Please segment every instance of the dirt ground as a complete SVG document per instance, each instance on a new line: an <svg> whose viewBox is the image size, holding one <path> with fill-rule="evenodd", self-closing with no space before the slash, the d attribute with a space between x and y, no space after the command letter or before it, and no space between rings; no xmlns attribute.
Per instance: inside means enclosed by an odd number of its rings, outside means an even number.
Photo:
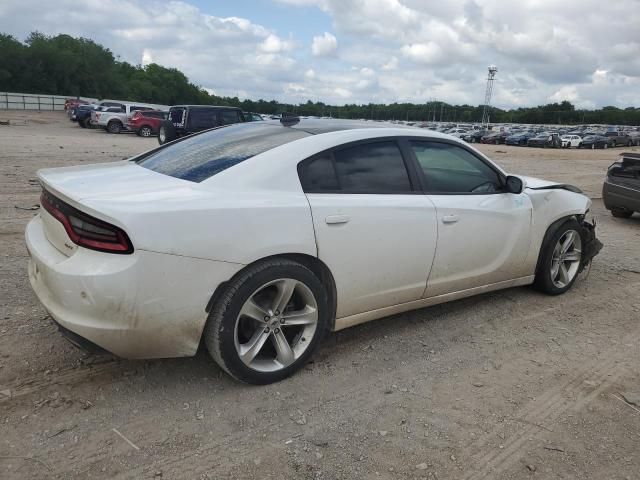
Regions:
<svg viewBox="0 0 640 480"><path fill-rule="evenodd" d="M251 479L255 478L356 479L640 479L640 215L627 220L612 218L599 200L603 174L621 150L554 150L482 145L481 149L510 171L576 184L594 198L593 210L605 248L569 293L554 298L526 288L516 288L391 317L329 335L309 365L289 380L262 388L232 382L203 351L194 358L130 362L106 356L90 356L70 345L57 331L29 287L23 232L40 195L35 173L38 168L118 160L157 145L156 140L81 129L60 113L27 113L0 111L0 120L28 118L28 125L0 126L0 479Z"/></svg>

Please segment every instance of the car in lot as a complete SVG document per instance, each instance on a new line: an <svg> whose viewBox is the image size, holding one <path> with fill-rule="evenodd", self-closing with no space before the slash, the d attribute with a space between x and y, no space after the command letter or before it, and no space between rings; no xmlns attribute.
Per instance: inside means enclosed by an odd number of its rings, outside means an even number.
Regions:
<svg viewBox="0 0 640 480"><path fill-rule="evenodd" d="M497 132L490 132L480 138L481 143L488 144L504 144L509 132L503 131Z"/></svg>
<svg viewBox="0 0 640 480"><path fill-rule="evenodd" d="M469 143L478 143L480 142L482 137L490 133L492 131L486 130L473 130L475 131L470 131L463 135L461 138L465 141Z"/></svg>
<svg viewBox="0 0 640 480"><path fill-rule="evenodd" d="M264 121L264 120L263 116L257 113L249 112L243 112L243 114L245 121Z"/></svg>
<svg viewBox="0 0 640 480"><path fill-rule="evenodd" d="M120 107L112 107L100 106L96 104L89 104L87 105L81 105L77 107L73 108L73 115L78 124L82 128L93 128L91 121L92 112L121 112Z"/></svg>
<svg viewBox="0 0 640 480"><path fill-rule="evenodd" d="M612 146L612 142L611 138L603 135L591 134L583 137L582 142L579 146L579 148L588 148L592 149L601 148L606 149Z"/></svg>
<svg viewBox="0 0 640 480"><path fill-rule="evenodd" d="M563 145L559 135L556 133L546 132L542 132L533 137L529 138L527 141L527 146L531 147L554 148L559 148Z"/></svg>
<svg viewBox="0 0 640 480"><path fill-rule="evenodd" d="M129 120L128 128L139 136L146 137L157 135L161 124L168 118L168 112L152 110L140 110L135 112Z"/></svg>
<svg viewBox="0 0 640 480"><path fill-rule="evenodd" d="M631 217L634 212L640 212L640 154L633 152L621 154L621 161L613 163L608 169L603 186L603 201L606 208L611 211L612 215L616 217L625 218Z"/></svg>
<svg viewBox="0 0 640 480"><path fill-rule="evenodd" d="M624 146L631 147L633 144L633 138L629 134L625 132L615 131L608 131L604 133L604 136L608 138L610 142L610 147Z"/></svg>
<svg viewBox="0 0 640 480"><path fill-rule="evenodd" d="M161 145L179 138L186 136L205 130L221 126L245 122L245 118L241 109L234 107L202 105L182 105L169 107L168 118L161 123L158 134L158 141Z"/></svg>
<svg viewBox="0 0 640 480"><path fill-rule="evenodd" d="M579 148L582 142L582 138L578 135L574 134L566 134L561 137L562 147L565 148Z"/></svg>
<svg viewBox="0 0 640 480"><path fill-rule="evenodd" d="M130 130L129 125L129 121L135 112L140 111L148 111L155 110L155 107L147 105L137 104L124 104L119 111L115 112L110 109L102 112L96 112L92 113L92 124L97 127L105 129L108 133L117 134L125 130Z"/></svg>
<svg viewBox="0 0 640 480"><path fill-rule="evenodd" d="M247 122L204 131L119 162L39 170L37 174L42 185L41 208L25 229L32 289L64 333L77 343L96 346L128 359L193 356L202 342L213 358L229 374L244 382L263 384L281 380L305 365L324 334L382 317L508 287L531 285L553 296L567 291L600 248L594 225L584 220L592 201L573 186L509 174L483 154L456 138L426 130L369 122L283 118L280 122Z"/></svg>
<svg viewBox="0 0 640 480"><path fill-rule="evenodd" d="M533 137L536 133L529 131L524 132L518 132L510 135L505 138L505 144L509 145L526 146L528 139Z"/></svg>

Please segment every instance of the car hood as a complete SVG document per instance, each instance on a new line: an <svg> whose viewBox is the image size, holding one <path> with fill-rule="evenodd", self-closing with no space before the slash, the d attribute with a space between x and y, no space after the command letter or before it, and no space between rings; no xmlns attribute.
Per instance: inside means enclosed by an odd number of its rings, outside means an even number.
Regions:
<svg viewBox="0 0 640 480"><path fill-rule="evenodd" d="M523 179L526 183L526 188L533 190L556 189L562 189L571 191L577 193L583 193L579 188L572 185L549 181L533 177L519 175L519 178Z"/></svg>

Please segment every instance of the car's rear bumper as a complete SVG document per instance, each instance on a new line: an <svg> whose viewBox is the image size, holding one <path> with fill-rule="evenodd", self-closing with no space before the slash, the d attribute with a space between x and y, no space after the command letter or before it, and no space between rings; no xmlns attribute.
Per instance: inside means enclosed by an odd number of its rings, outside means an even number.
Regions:
<svg viewBox="0 0 640 480"><path fill-rule="evenodd" d="M110 254L79 248L69 257L58 251L47 238L39 215L26 226L26 242L30 256L29 277L32 288L45 308L60 326L112 353L127 358L152 358L195 355L207 317L205 306L218 285L227 280L240 269L241 265L138 250L130 255Z"/></svg>
<svg viewBox="0 0 640 480"><path fill-rule="evenodd" d="M640 212L640 190L635 189L628 186L618 185L609 181L607 178L603 185L603 200L605 207L610 210L613 208L623 208L632 211Z"/></svg>

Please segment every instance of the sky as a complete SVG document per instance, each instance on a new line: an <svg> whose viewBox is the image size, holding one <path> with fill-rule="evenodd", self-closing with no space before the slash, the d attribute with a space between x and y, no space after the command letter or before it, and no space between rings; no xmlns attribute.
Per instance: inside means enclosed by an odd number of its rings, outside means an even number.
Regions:
<svg viewBox="0 0 640 480"><path fill-rule="evenodd" d="M597 108L609 105L640 108L640 0L562 0L231 0L0 0L0 31L24 40L33 29L51 35L62 33L91 38L132 64L157 63L182 70L191 81L218 95L296 103L312 100L333 104L443 101L454 104L483 104L488 65L498 66L492 104L504 108L517 108L567 100L582 108Z"/></svg>

